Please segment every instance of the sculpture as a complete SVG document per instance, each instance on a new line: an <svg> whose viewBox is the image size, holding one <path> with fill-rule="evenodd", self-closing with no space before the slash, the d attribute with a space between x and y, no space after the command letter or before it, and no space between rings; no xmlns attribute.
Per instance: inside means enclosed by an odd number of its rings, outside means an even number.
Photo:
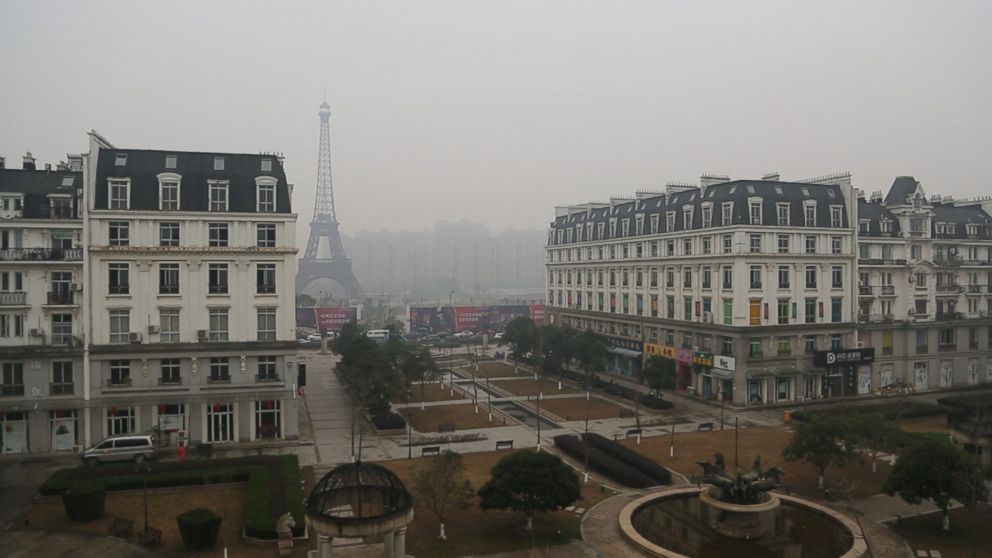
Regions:
<svg viewBox="0 0 992 558"><path fill-rule="evenodd" d="M739 469L734 477L729 475L726 470L724 456L718 452L714 455L714 463L703 461L696 462L703 468L703 475L694 479L698 482L704 482L716 486L718 499L725 502L739 504L754 504L763 502L767 499L766 492L782 487L781 478L785 473L780 468L774 467L764 472L760 455L755 459L750 472L742 473Z"/></svg>
<svg viewBox="0 0 992 558"><path fill-rule="evenodd" d="M276 522L276 531L278 535L278 554L281 556L287 556L292 553L293 541L292 528L296 526L295 521L290 513L287 512L278 518Z"/></svg>

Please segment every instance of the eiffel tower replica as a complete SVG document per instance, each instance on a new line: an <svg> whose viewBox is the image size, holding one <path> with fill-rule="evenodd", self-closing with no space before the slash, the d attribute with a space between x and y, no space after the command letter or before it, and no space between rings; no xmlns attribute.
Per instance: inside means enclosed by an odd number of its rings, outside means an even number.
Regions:
<svg viewBox="0 0 992 558"><path fill-rule="evenodd" d="M363 297L363 291L352 270L351 260L345 255L334 204L332 180L329 123L331 112L326 99L320 106L319 114L321 122L320 132L319 159L313 220L310 225L310 234L304 255L300 262L296 279L297 292L301 294L310 283L321 279L329 279L342 287L346 296L353 301L360 301ZM319 255L318 251L322 238L329 249L329 255Z"/></svg>

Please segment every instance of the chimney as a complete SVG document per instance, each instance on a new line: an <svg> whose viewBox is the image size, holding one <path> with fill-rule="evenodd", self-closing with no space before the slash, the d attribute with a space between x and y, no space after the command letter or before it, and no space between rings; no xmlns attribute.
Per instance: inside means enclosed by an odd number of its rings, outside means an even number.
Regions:
<svg viewBox="0 0 992 558"><path fill-rule="evenodd" d="M45 170L46 172L50 172L52 170L52 166L51 163L45 163Z"/></svg>
<svg viewBox="0 0 992 558"><path fill-rule="evenodd" d="M5 163L5 158L4 156L0 156L0 169L2 169L6 168Z"/></svg>
<svg viewBox="0 0 992 558"><path fill-rule="evenodd" d="M730 177L727 175L722 175L710 173L703 173L700 178L700 184L703 188L718 184L724 183L730 181Z"/></svg>
<svg viewBox="0 0 992 558"><path fill-rule="evenodd" d="M776 171L774 172L767 173L762 176L762 181L780 181L780 173Z"/></svg>
<svg viewBox="0 0 992 558"><path fill-rule="evenodd" d="M27 152L23 159L23 170L36 170L36 159L32 156L31 152Z"/></svg>
<svg viewBox="0 0 992 558"><path fill-rule="evenodd" d="M67 154L67 162L70 170L79 172L83 170L83 156L80 154Z"/></svg>

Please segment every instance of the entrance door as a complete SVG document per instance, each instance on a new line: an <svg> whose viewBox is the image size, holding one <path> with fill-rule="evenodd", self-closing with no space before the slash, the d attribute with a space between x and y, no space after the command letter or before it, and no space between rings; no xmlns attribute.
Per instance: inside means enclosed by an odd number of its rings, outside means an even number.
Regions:
<svg viewBox="0 0 992 558"><path fill-rule="evenodd" d="M870 393L871 389L871 370L862 370L858 372L858 382L857 393L860 395L865 395Z"/></svg>
<svg viewBox="0 0 992 558"><path fill-rule="evenodd" d="M234 440L233 404L220 404L218 403L208 407L207 417L208 419L208 441L214 443L225 442L229 442Z"/></svg>
<svg viewBox="0 0 992 558"><path fill-rule="evenodd" d="M891 365L886 365L881 368L880 375L880 387L884 388L893 384L893 370Z"/></svg>
<svg viewBox="0 0 992 558"><path fill-rule="evenodd" d="M69 418L56 418L51 421L51 429L52 451L71 451L76 443L76 421L75 417Z"/></svg>
<svg viewBox="0 0 992 558"><path fill-rule="evenodd" d="M12 417L9 415L23 415L23 413L8 413L3 422L2 449L2 454L19 454L27 451L27 423L22 416L18 417Z"/></svg>

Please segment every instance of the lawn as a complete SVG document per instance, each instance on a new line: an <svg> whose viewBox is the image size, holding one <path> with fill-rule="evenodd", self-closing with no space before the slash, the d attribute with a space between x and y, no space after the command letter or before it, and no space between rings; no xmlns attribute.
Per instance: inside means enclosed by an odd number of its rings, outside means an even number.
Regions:
<svg viewBox="0 0 992 558"><path fill-rule="evenodd" d="M150 526L162 531L162 552L168 556L186 557L190 554L183 546L176 519L179 514L198 507L207 507L219 513L223 518L217 542L214 548L208 551L197 552L197 556L208 557L222 557L225 544L232 556L257 557L268 557L274 555L274 546L258 547L242 543L241 532L247 491L245 483L229 483L217 485L149 490L148 497L149 521ZM108 525L112 518L127 519L133 521L133 532L137 533L143 529L144 500L140 490L120 492L108 492L106 496L106 511L103 518L87 522L74 522L65 517L64 508L60 497L46 497L41 499L18 521L18 525L24 525L24 519L28 521L29 528L92 533L100 535L108 535ZM294 555L305 556L305 548L298 546Z"/></svg>
<svg viewBox="0 0 992 558"><path fill-rule="evenodd" d="M516 396L535 396L542 391L545 395L574 393L578 393L577 391L566 384L562 384L562 390L558 389L558 381L546 379L538 380L531 379L498 380L490 383L492 385Z"/></svg>
<svg viewBox="0 0 992 558"><path fill-rule="evenodd" d="M888 526L905 539L914 550L938 550L944 558L972 558L972 556L989 556L989 549L992 549L992 529L988 529L992 522L992 505L977 505L974 511L963 508L952 509L950 513L950 531L940 531L939 524L941 517L939 513L928 514L889 523ZM977 549L977 554L973 554L973 549Z"/></svg>
<svg viewBox="0 0 992 558"><path fill-rule="evenodd" d="M423 402L433 402L465 399L466 395L459 390L455 390L453 397L447 383L445 384L445 388L442 391L440 383L423 384ZM412 386L411 391L410 403L421 403L421 386L418 384ZM397 399L393 403L403 403L402 399Z"/></svg>
<svg viewBox="0 0 992 558"><path fill-rule="evenodd" d="M475 413L474 405L470 404L440 405L427 407L423 410L416 408L403 409L399 411L410 420L414 430L421 433L438 432L440 423L453 423L456 430L478 429L504 425L502 418L494 415L492 424L489 422L487 409L484 402L480 402L479 413Z"/></svg>
<svg viewBox="0 0 992 558"><path fill-rule="evenodd" d="M519 374L515 374L513 365L498 361L479 362L479 369L475 376L482 378L511 377L517 375L528 375L521 369Z"/></svg>
<svg viewBox="0 0 992 558"><path fill-rule="evenodd" d="M566 421L577 421L586 419L588 406L588 419L593 420L612 418L619 418L621 411L629 410L632 414L633 411L609 401L593 396L588 402L582 394L576 397L553 399L542 399L541 404L542 412L547 411ZM535 401L527 403L531 408L536 408Z"/></svg>
<svg viewBox="0 0 992 558"><path fill-rule="evenodd" d="M935 432L945 434L949 432L947 421L947 417L943 415L922 417L907 419L903 419L899 422L899 426L903 431L910 432Z"/></svg>
<svg viewBox="0 0 992 558"><path fill-rule="evenodd" d="M734 447L734 428L728 428L724 431L679 433L675 434L675 459L669 457L670 437L666 435L644 438L639 446L634 439L621 440L622 444L626 445L670 468L688 476L703 474L697 461L713 461L714 452L720 451L724 455L728 470L735 470ZM777 466L786 471L783 481L798 495L815 499L824 499L824 493L817 488L818 474L811 465L799 462L786 462L782 456L782 451L792 438L792 433L784 428L744 428L739 430L739 464L743 471L749 470L756 457L760 454L765 468ZM879 461L877 473L872 474L870 461L867 457L862 464L853 460L843 468L831 467L826 470L825 481L832 499L844 498L849 491L854 499L879 494L890 469L889 464Z"/></svg>
<svg viewBox="0 0 992 558"><path fill-rule="evenodd" d="M475 497L467 507L454 510L446 521L447 542L438 540L438 521L426 508L416 505L414 520L409 527L407 542L407 552L414 556L448 557L499 553L532 548L542 548L549 544L580 539L579 515L564 511L536 515L533 532L524 531L525 518L522 513L501 511L482 511ZM463 454L467 476L476 491L489 479L491 467L512 451ZM412 472L428 458L418 458L411 460L395 460L379 463L394 472L403 480L408 489L412 490ZM582 498L574 504L587 509L613 493L601 491L598 484L590 483L583 486Z"/></svg>

